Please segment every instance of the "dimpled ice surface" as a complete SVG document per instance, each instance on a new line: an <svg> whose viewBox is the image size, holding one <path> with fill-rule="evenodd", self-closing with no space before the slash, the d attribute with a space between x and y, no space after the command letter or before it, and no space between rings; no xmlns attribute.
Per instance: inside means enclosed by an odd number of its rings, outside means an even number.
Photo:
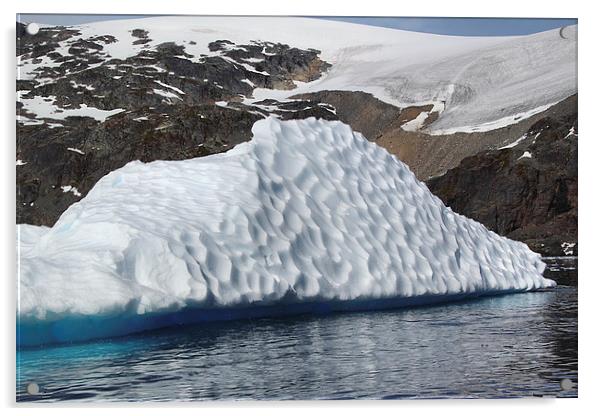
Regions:
<svg viewBox="0 0 602 416"><path fill-rule="evenodd" d="M117 335L189 322L319 310L387 307L450 300L458 297L533 290L556 285L541 275L545 263L524 244L501 237L476 222L450 211L402 162L343 123L318 120L281 121L271 116L254 124L252 140L222 154L181 161L132 162L102 178L83 200L71 206L52 228L19 225L19 260L18 342L25 345Z"/></svg>

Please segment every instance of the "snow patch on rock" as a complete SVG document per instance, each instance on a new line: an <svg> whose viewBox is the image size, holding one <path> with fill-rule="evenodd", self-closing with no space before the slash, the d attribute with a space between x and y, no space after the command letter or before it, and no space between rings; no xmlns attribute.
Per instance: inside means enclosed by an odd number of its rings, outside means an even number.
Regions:
<svg viewBox="0 0 602 416"><path fill-rule="evenodd" d="M424 111L420 113L419 113L417 117L405 123L401 126L402 130L407 131L416 131L422 128L423 125L427 118L428 118L429 112Z"/></svg>
<svg viewBox="0 0 602 416"><path fill-rule="evenodd" d="M498 150L507 149L508 149L512 148L516 146L526 138L527 138L527 134L526 133L513 142L505 146L499 148Z"/></svg>
<svg viewBox="0 0 602 416"><path fill-rule="evenodd" d="M61 186L61 190L65 193L70 192L74 194L76 196L81 197L82 195L78 190L76 187L69 185L64 185L66 186Z"/></svg>
<svg viewBox="0 0 602 416"><path fill-rule="evenodd" d="M35 96L30 98L21 97L20 100L23 104L23 109L34 114L39 118L43 118L63 120L70 116L89 117L93 118L98 121L103 122L110 116L126 111L120 108L111 110L104 110L92 107L89 107L85 104L80 104L80 108L73 109L60 108L54 104L56 97L52 96L45 97L39 96Z"/></svg>
<svg viewBox="0 0 602 416"><path fill-rule="evenodd" d="M75 148L68 147L67 150L72 152L77 153L81 155L85 155L85 154L82 150Z"/></svg>
<svg viewBox="0 0 602 416"><path fill-rule="evenodd" d="M576 243L564 242L561 245L561 247L565 255L570 256L568 255L573 255L574 251L574 246L575 248Z"/></svg>

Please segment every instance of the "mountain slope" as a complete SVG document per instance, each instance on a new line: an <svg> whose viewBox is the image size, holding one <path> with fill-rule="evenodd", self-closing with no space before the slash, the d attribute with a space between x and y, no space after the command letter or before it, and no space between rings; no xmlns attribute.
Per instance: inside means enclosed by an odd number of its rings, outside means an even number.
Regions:
<svg viewBox="0 0 602 416"><path fill-rule="evenodd" d="M99 62L114 59L124 60L146 50L153 50L166 42L173 42L181 48L181 57L197 62L221 54L208 46L219 40L228 40L238 45L254 42L278 42L301 48L319 50L321 59L333 65L324 78L297 86L296 94L326 90L356 90L368 92L385 102L400 106L434 104L440 115L429 131L436 133L490 129L513 122L516 116L525 117L567 97L576 92L576 27L565 28L562 36L555 30L527 36L507 37L463 37L435 35L313 19L294 18L220 17L158 17L144 19L101 22L72 27L78 34L60 43L55 53L69 54L75 41L80 49L90 48L90 40L109 36L98 55ZM47 57L40 62L30 58L20 60L21 79L27 79L44 64L55 67L56 61ZM288 97L294 93L258 88L253 94L256 99ZM260 62L247 62L260 74L265 71ZM142 38L132 42L132 30Z"/></svg>
<svg viewBox="0 0 602 416"><path fill-rule="evenodd" d="M549 256L577 255L577 225L578 176L577 153L578 142L577 97L571 97L562 110L542 118L535 122L524 135L499 149L482 152L466 158L456 167L439 176L426 181L430 190L454 210L482 223L495 232L527 243L531 249Z"/></svg>
<svg viewBox="0 0 602 416"><path fill-rule="evenodd" d="M180 160L224 152L251 138L251 125L272 114L284 120L314 117L345 122L407 163L420 180L441 175L480 151L497 149L523 136L536 121L567 107L567 97L576 92L576 26L529 36L481 38L432 35L305 18L161 17L104 22L68 27L45 27L35 36L26 35L22 24L17 27L17 50L19 79L17 83L17 222L51 226L70 205L82 199L100 178L131 161ZM468 188L453 191L479 194L478 182L464 183ZM455 209L472 217L469 206L455 199ZM527 234L516 234L516 238L527 238Z"/></svg>

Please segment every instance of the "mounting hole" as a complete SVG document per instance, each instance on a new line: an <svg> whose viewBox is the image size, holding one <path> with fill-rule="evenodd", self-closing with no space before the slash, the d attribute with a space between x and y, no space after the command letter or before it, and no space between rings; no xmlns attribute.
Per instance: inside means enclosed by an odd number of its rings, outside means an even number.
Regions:
<svg viewBox="0 0 602 416"><path fill-rule="evenodd" d="M32 395L36 395L39 394L40 390L39 385L36 383L29 383L26 389L28 394Z"/></svg>
<svg viewBox="0 0 602 416"><path fill-rule="evenodd" d="M563 391L567 391L572 389L574 385L574 384L570 379L566 378L564 379L562 379L560 383L560 386Z"/></svg>
<svg viewBox="0 0 602 416"><path fill-rule="evenodd" d="M26 32L30 35L36 35L39 31L39 25L35 23L28 23L26 27Z"/></svg>

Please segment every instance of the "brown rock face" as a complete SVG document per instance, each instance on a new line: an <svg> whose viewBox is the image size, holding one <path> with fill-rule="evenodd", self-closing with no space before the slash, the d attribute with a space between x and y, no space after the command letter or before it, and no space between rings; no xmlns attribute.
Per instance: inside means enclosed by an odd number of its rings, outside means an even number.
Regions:
<svg viewBox="0 0 602 416"><path fill-rule="evenodd" d="M315 93L301 94L291 98L316 101L328 104L335 108L338 119L351 126L354 131L360 132L368 139L373 141L378 139L382 135L383 131L390 129L394 125L400 126L403 123L398 119L403 116L397 107L390 105L379 100L370 94L364 92L354 91L322 91Z"/></svg>
<svg viewBox="0 0 602 416"><path fill-rule="evenodd" d="M526 133L536 121L546 117L563 117L576 112L577 98L572 96L545 111L515 124L491 131L470 133L459 133L433 136L422 132L405 132L398 127L385 130L375 142L409 165L418 178L422 180L427 180L432 177L438 176L455 167L465 158L486 150L494 150L513 142Z"/></svg>
<svg viewBox="0 0 602 416"><path fill-rule="evenodd" d="M482 152L466 158L455 168L440 176L427 181L430 190L455 211L481 222L494 232L527 243L531 249L546 255L577 255L577 180L578 176L577 161L577 108L575 104L573 113L562 116L541 118L531 126L525 138L514 147Z"/></svg>

